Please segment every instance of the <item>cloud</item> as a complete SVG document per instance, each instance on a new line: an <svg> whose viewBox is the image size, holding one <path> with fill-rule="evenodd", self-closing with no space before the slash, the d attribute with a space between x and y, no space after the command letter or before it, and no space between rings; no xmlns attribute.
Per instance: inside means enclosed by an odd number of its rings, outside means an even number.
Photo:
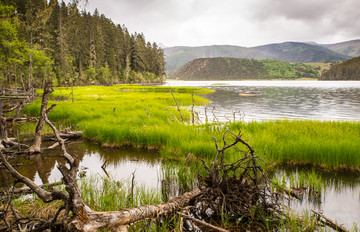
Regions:
<svg viewBox="0 0 360 232"><path fill-rule="evenodd" d="M292 40L297 41L334 42L352 39L360 37L360 19L358 11L360 4L360 0L235 0L113 0L90 0L87 10L92 11L96 8L107 17L111 18L116 24L126 25L130 32L143 32L147 40L171 46L180 45L188 45L193 46L219 44L230 44L244 46L251 46Z"/></svg>
<svg viewBox="0 0 360 232"><path fill-rule="evenodd" d="M264 0L255 2L252 17L254 21L261 24L265 24L268 22L275 22L282 19L289 27L297 25L297 31L303 31L309 37L323 38L348 37L356 37L360 36L360 16L359 18L360 1L356 0L318 0L314 1L306 0L273 0L269 1ZM292 31L290 27L288 31Z"/></svg>

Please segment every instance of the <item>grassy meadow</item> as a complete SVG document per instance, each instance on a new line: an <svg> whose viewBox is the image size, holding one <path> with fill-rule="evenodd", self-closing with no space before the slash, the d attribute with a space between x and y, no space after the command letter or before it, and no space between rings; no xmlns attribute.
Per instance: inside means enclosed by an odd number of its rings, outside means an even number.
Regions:
<svg viewBox="0 0 360 232"><path fill-rule="evenodd" d="M83 131L86 138L97 142L106 147L131 146L159 150L162 156L171 158L184 159L190 153L210 161L216 153L213 136L221 143L224 132L228 129L235 133L241 132L244 138L255 150L259 156L269 163L304 164L309 164L331 169L339 168L360 170L360 122L346 122L299 120L286 120L254 122L237 122L233 123L192 125L191 105L199 105L208 104L207 100L195 95L209 93L211 90L199 88L170 87L150 87L138 85L115 85L110 87L96 86L74 87L74 101L72 103L71 88L57 88L51 95L52 99L50 103L58 104L49 115L50 120L61 123L63 128L69 125L76 129ZM40 100L25 108L26 114L39 115ZM230 151L227 156L228 161L234 161L239 157L235 151ZM180 106L184 121L182 123L172 93Z"/></svg>

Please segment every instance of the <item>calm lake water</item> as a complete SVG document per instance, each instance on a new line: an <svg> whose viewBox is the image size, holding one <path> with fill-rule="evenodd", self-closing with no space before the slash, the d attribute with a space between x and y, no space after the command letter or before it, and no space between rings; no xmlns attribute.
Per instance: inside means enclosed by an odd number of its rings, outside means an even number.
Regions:
<svg viewBox="0 0 360 232"><path fill-rule="evenodd" d="M201 107L197 107L196 110L203 123L205 120L205 107L207 107L207 116L210 121L214 120L213 112L219 121L224 121L233 120L234 112L237 120L251 121L256 120L283 119L303 119L326 120L337 120L360 121L360 81L168 81L163 86L190 86L203 87L216 90L216 92L202 96L212 101L209 105Z"/></svg>

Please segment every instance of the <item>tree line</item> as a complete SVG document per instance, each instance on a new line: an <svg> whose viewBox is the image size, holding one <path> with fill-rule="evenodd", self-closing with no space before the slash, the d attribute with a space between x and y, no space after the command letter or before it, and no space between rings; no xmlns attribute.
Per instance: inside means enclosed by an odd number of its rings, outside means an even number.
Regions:
<svg viewBox="0 0 360 232"><path fill-rule="evenodd" d="M325 72L320 76L319 80L360 80L360 57L356 57L351 59L337 64L332 66L329 70Z"/></svg>
<svg viewBox="0 0 360 232"><path fill-rule="evenodd" d="M96 10L92 14L84 10L79 10L79 1L73 1L67 4L56 0L0 0L0 80L7 85L15 85L27 87L41 87L47 82L60 86L94 84L131 83L140 82L159 82L163 80L165 62L163 51L156 43L147 42L143 33L136 33L130 34L126 27L114 23Z"/></svg>

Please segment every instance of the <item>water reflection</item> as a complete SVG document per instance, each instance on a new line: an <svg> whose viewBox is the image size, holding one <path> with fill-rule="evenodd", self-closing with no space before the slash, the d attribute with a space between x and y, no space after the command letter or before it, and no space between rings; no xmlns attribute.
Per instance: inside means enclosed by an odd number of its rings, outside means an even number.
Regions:
<svg viewBox="0 0 360 232"><path fill-rule="evenodd" d="M340 224L344 224L346 228L351 228L355 222L360 226L360 179L359 175L355 173L335 172L316 172L321 177L322 183L322 189L321 193L307 189L302 200L297 200L295 199L289 202L287 201L283 202L291 208L298 212L310 211L311 208L317 211L323 211L325 216L335 220ZM285 175L288 182L286 187L289 187L289 178L291 175L295 176L300 172L308 173L314 171L304 168L280 168L270 175L272 176L276 175L280 176Z"/></svg>
<svg viewBox="0 0 360 232"><path fill-rule="evenodd" d="M87 176L94 175L107 176L101 166L107 161L106 170L112 178L119 181L130 178L133 172L135 172L135 179L137 184L144 185L149 188L158 186L158 181L161 170L161 160L156 152L147 151L132 149L106 150L100 148L96 145L88 142L79 142L66 145L67 149L70 154L78 156L80 160L80 171L85 171ZM16 170L31 179L37 184L42 184L60 181L62 176L56 167L58 163L65 164L59 149L45 151L41 154L19 158L10 162L13 164L22 164L16 167ZM9 186L13 181L4 169L0 169L1 180L0 181L1 186Z"/></svg>

